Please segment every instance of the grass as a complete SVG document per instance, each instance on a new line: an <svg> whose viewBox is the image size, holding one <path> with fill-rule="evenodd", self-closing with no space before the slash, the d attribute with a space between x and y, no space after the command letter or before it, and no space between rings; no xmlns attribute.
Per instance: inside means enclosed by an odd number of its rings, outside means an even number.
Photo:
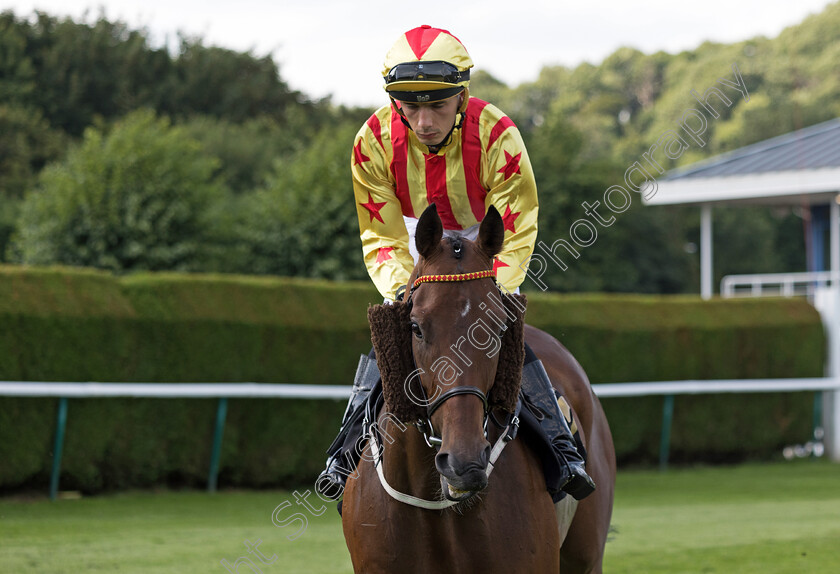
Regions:
<svg viewBox="0 0 840 574"><path fill-rule="evenodd" d="M822 462L800 461L795 463L681 470L664 473L619 473L613 519L614 538L607 546L605 571L611 574L630 573L670 574L707 573L735 574L748 573L775 574L836 572L840 560L840 466Z"/></svg>
<svg viewBox="0 0 840 574"><path fill-rule="evenodd" d="M174 492L152 493L142 492L69 500L1 501L0 509L0 571L22 573L73 574L84 572L186 574L226 571L220 560L234 564L239 556L248 556L267 574L353 573L334 504L318 518L306 513L309 519L308 529L293 542L285 538L301 526L297 521L282 529L272 525L272 510L285 501L296 502L291 493L283 492L223 492L212 496L199 492ZM252 543L263 540L257 549L268 559L278 555L272 565L264 565L243 545L246 540ZM282 520L291 517L297 510L287 508L277 516ZM238 572L250 572L243 565ZM317 510L318 504L309 499Z"/></svg>
<svg viewBox="0 0 840 574"><path fill-rule="evenodd" d="M286 492L224 492L211 496L198 492L141 492L52 502L42 499L0 499L0 563L2 572L54 574L88 572L155 573L225 572L221 559L233 564L241 556L250 556L265 574L339 574L352 572L337 513L332 505L318 518L294 504L294 496ZM836 571L840 557L840 465L801 460L795 463L672 470L666 473L651 471L626 471L619 474L613 523L614 532L607 547L604 572L641 574L746 573L780 574ZM283 521L301 510L308 518L308 527L295 541L286 538L302 525L296 521L281 529L272 524L272 510L285 501L293 503L277 515ZM258 549L268 559L278 556L271 564L263 564L245 548L244 541L262 541ZM316 509L319 505L313 496L309 500ZM252 572L244 565L239 572Z"/></svg>

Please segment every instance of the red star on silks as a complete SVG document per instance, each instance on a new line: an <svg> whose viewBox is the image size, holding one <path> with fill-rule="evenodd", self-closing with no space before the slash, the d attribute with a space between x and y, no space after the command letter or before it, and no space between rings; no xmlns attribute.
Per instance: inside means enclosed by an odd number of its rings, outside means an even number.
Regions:
<svg viewBox="0 0 840 574"><path fill-rule="evenodd" d="M370 160L370 158L364 155L361 150L361 138L353 149L354 155L354 165L360 164Z"/></svg>
<svg viewBox="0 0 840 574"><path fill-rule="evenodd" d="M504 151L506 160L506 164L497 172L505 174L505 181L515 174L520 174L521 172L519 163L523 152L518 153L517 155L513 156L505 150Z"/></svg>
<svg viewBox="0 0 840 574"><path fill-rule="evenodd" d="M500 268L505 267L509 267L509 265L503 262L497 258L494 258L493 269L494 274L496 274Z"/></svg>
<svg viewBox="0 0 840 574"><path fill-rule="evenodd" d="M379 247L376 263L379 264L392 258L391 252L395 248L391 247Z"/></svg>
<svg viewBox="0 0 840 574"><path fill-rule="evenodd" d="M380 213L381 208L386 205L387 202L383 202L377 203L373 202L370 192L368 194L369 198L367 203L360 203L360 205L369 211L370 221L372 222L374 218L383 223L385 223Z"/></svg>
<svg viewBox="0 0 840 574"><path fill-rule="evenodd" d="M514 233L516 232L514 223L521 213L522 212L512 212L509 204L508 205L503 216L502 217L505 230Z"/></svg>

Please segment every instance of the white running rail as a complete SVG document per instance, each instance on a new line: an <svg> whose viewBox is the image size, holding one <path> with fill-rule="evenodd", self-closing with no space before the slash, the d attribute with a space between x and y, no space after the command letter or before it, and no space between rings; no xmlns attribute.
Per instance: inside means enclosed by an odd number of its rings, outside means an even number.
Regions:
<svg viewBox="0 0 840 574"><path fill-rule="evenodd" d="M351 385L320 385L241 383L154 383L42 382L0 381L0 396L19 397L58 397L59 401L53 451L54 455L50 483L50 499L55 500L58 496L61 462L69 398L143 397L148 398L219 398L208 479L208 492L216 491L222 439L228 398L344 399L350 396ZM660 452L660 467L666 467L674 395L689 394L825 391L840 391L840 378L803 378L799 379L713 380L694 380L658 382L643 382L591 385L599 397L631 397L657 395L665 395L665 404Z"/></svg>
<svg viewBox="0 0 840 574"><path fill-rule="evenodd" d="M812 272L732 275L725 276L721 281L720 290L722 298L743 297L778 296L788 297L797 296L806 296L812 299L817 288L827 287L832 284L836 284L839 278L838 274L828 271Z"/></svg>
<svg viewBox="0 0 840 574"><path fill-rule="evenodd" d="M282 398L305 399L347 399L350 395L351 385L316 385L248 383L97 383L59 382L0 382L0 396L35 397L92 398L124 397L147 398ZM829 378L792 378L788 379L697 380L592 384L592 389L600 398L663 395L734 393L790 392L840 390L840 380Z"/></svg>

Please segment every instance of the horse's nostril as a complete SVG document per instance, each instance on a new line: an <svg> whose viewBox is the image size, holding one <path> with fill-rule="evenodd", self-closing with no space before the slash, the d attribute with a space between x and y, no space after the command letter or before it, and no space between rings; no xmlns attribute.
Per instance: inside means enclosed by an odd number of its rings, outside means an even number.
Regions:
<svg viewBox="0 0 840 574"><path fill-rule="evenodd" d="M489 444L485 448L483 452L481 453L480 458L481 465L485 468L487 467L491 453L491 448Z"/></svg>
<svg viewBox="0 0 840 574"><path fill-rule="evenodd" d="M439 473L447 476L451 476L454 474L454 470L451 465L451 462L449 454L444 452L440 452L435 457L435 465Z"/></svg>
<svg viewBox="0 0 840 574"><path fill-rule="evenodd" d="M484 450L479 453L477 460L471 462L461 463L455 456L445 452L438 453L435 457L435 465L439 473L450 478L459 477L478 470L483 471L487 468L491 450L488 445Z"/></svg>

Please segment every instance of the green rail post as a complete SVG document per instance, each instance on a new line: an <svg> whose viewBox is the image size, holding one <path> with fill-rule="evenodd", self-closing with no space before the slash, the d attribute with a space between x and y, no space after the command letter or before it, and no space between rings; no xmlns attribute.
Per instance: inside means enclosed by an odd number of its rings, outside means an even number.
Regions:
<svg viewBox="0 0 840 574"><path fill-rule="evenodd" d="M670 438L674 406L674 395L664 395L662 426L660 441L659 466L661 471L667 470L670 444Z"/></svg>
<svg viewBox="0 0 840 574"><path fill-rule="evenodd" d="M227 398L221 397L218 403L211 456L210 468L208 482L208 493L214 493L217 488L218 475L222 442L227 408Z"/></svg>
<svg viewBox="0 0 840 574"><path fill-rule="evenodd" d="M58 492L64 438L66 425L68 401L66 397L60 397L58 403L54 441L53 454L53 460L50 484L50 500L56 500Z"/></svg>

